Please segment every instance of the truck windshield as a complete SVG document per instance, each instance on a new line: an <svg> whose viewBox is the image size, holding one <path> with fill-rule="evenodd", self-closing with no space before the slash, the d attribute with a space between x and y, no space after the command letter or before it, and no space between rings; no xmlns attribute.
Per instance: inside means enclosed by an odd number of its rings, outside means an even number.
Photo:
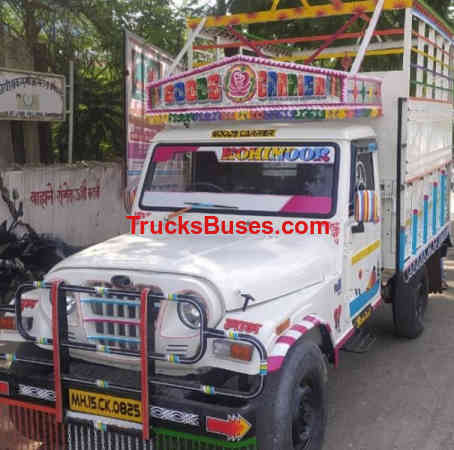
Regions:
<svg viewBox="0 0 454 450"><path fill-rule="evenodd" d="M317 143L264 145L246 145L159 145L155 148L152 160L147 173L140 201L141 209L169 211L185 208L222 212L231 214L328 217L334 214L338 158L338 145L331 143Z"/></svg>

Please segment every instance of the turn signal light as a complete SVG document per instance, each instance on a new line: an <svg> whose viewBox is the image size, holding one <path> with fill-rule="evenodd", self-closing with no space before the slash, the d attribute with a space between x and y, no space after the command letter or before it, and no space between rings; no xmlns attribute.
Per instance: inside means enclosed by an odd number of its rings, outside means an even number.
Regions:
<svg viewBox="0 0 454 450"><path fill-rule="evenodd" d="M213 352L215 356L222 358L226 358L233 359L241 361L250 362L252 359L253 351L253 347L248 344L243 344L234 342L230 342L226 340L214 340L213 345Z"/></svg>
<svg viewBox="0 0 454 450"><path fill-rule="evenodd" d="M289 318L276 327L275 331L278 336L280 335L289 328L291 323Z"/></svg>
<svg viewBox="0 0 454 450"><path fill-rule="evenodd" d="M252 358L253 348L251 347L253 346L235 343L231 345L231 357L238 360L250 362Z"/></svg>
<svg viewBox="0 0 454 450"><path fill-rule="evenodd" d="M0 317L0 330L16 330L16 318L14 317Z"/></svg>

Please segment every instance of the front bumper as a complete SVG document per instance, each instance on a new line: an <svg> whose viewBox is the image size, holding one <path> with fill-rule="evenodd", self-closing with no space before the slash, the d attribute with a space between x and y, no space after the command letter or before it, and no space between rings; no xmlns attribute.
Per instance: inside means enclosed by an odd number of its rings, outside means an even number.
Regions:
<svg viewBox="0 0 454 450"><path fill-rule="evenodd" d="M38 349L34 363L13 362L10 369L0 369L0 385L5 384L9 387L0 394L0 402L14 408L16 417L18 406L24 417L36 417L32 420L12 420L19 432L30 439L39 440L41 436L33 428L32 422L43 423L52 431L45 434L47 439L54 440L51 446L58 448L57 442L61 442L61 448L76 449L98 449L95 445L87 447L87 435L93 434L98 442L119 439L139 443L141 448L168 450L172 449L199 448L195 445L207 444L207 448L256 450L256 412L262 398L247 400L208 397L200 393L165 387L159 387L150 392L149 406L149 439L143 439L143 420L139 421L133 418L134 410L129 421L127 417L116 418L111 414L102 411L90 404L89 397L114 399L120 401L141 403L141 395L136 392L140 386L140 373L123 369L112 370L105 366L98 366L82 361L72 360L69 369L73 379L91 378L104 380L107 386L116 385L120 379L124 380L122 391L111 388L88 388L85 383L72 382L62 388L63 415L61 425L57 426L56 391L53 370L43 363L53 361L50 353ZM75 404L71 396L75 391L86 396L79 405ZM29 347L34 344L21 344ZM79 436L76 443L75 436ZM41 419L46 415L46 420Z"/></svg>
<svg viewBox="0 0 454 450"><path fill-rule="evenodd" d="M0 394L0 402L25 411L51 415L52 430L58 430L55 443L66 439L67 448L79 448L80 439L109 439L116 433L140 444L141 448L183 449L192 447L181 446L180 442L206 443L217 449L237 448L248 450L256 448L255 438L256 404L263 391L267 372L266 351L260 341L251 336L208 328L205 310L193 299L183 297L167 299L152 294L145 288L141 293L74 286L67 286L60 282L49 285L40 283L25 285L18 291L15 308L18 330L27 343L21 345L38 350L36 344L52 345L53 352L38 351L37 355L14 353L0 355L0 359L12 362L11 368L0 370L0 385L7 386ZM140 350L136 352L114 349L107 346L92 345L69 341L66 311L66 291L81 292L92 295L123 295L141 303ZM155 372L154 361L166 361L176 364L194 364L205 355L208 338L242 341L254 346L260 357L260 372L256 377L234 376L223 371L220 384L206 384L205 377L211 381L213 374L182 377L157 376ZM153 343L156 304L162 301L188 302L199 308L202 319L200 334L200 349L197 355L190 357L155 353ZM22 292L35 287L50 288L52 301L52 339L30 336L21 326L21 309L20 300ZM141 372L131 371L74 360L70 356L70 349L135 357L140 360ZM77 445L71 440L75 432L80 434ZM15 422L17 428L26 421ZM169 446L170 441L179 443Z"/></svg>

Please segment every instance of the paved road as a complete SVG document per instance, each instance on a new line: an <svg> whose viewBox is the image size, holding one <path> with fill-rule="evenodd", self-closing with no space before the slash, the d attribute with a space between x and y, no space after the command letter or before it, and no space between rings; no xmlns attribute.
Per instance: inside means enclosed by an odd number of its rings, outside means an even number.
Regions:
<svg viewBox="0 0 454 450"><path fill-rule="evenodd" d="M454 450L454 250L444 264L450 288L441 295L431 295L426 318L426 328L423 336L413 341L397 339L393 334L391 306L383 306L371 322L378 339L368 354L362 355L341 352L340 368L331 370L329 384L329 422L324 450Z"/></svg>

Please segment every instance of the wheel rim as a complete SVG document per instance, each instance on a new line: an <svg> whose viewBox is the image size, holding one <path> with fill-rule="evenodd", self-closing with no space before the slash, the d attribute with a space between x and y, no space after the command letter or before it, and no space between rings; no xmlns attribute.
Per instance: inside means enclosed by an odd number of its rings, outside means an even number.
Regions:
<svg viewBox="0 0 454 450"><path fill-rule="evenodd" d="M309 449L313 438L318 407L317 406L317 396L315 390L307 380L303 380L296 390L295 395L292 432L293 436L293 446L294 450L304 450Z"/></svg>

